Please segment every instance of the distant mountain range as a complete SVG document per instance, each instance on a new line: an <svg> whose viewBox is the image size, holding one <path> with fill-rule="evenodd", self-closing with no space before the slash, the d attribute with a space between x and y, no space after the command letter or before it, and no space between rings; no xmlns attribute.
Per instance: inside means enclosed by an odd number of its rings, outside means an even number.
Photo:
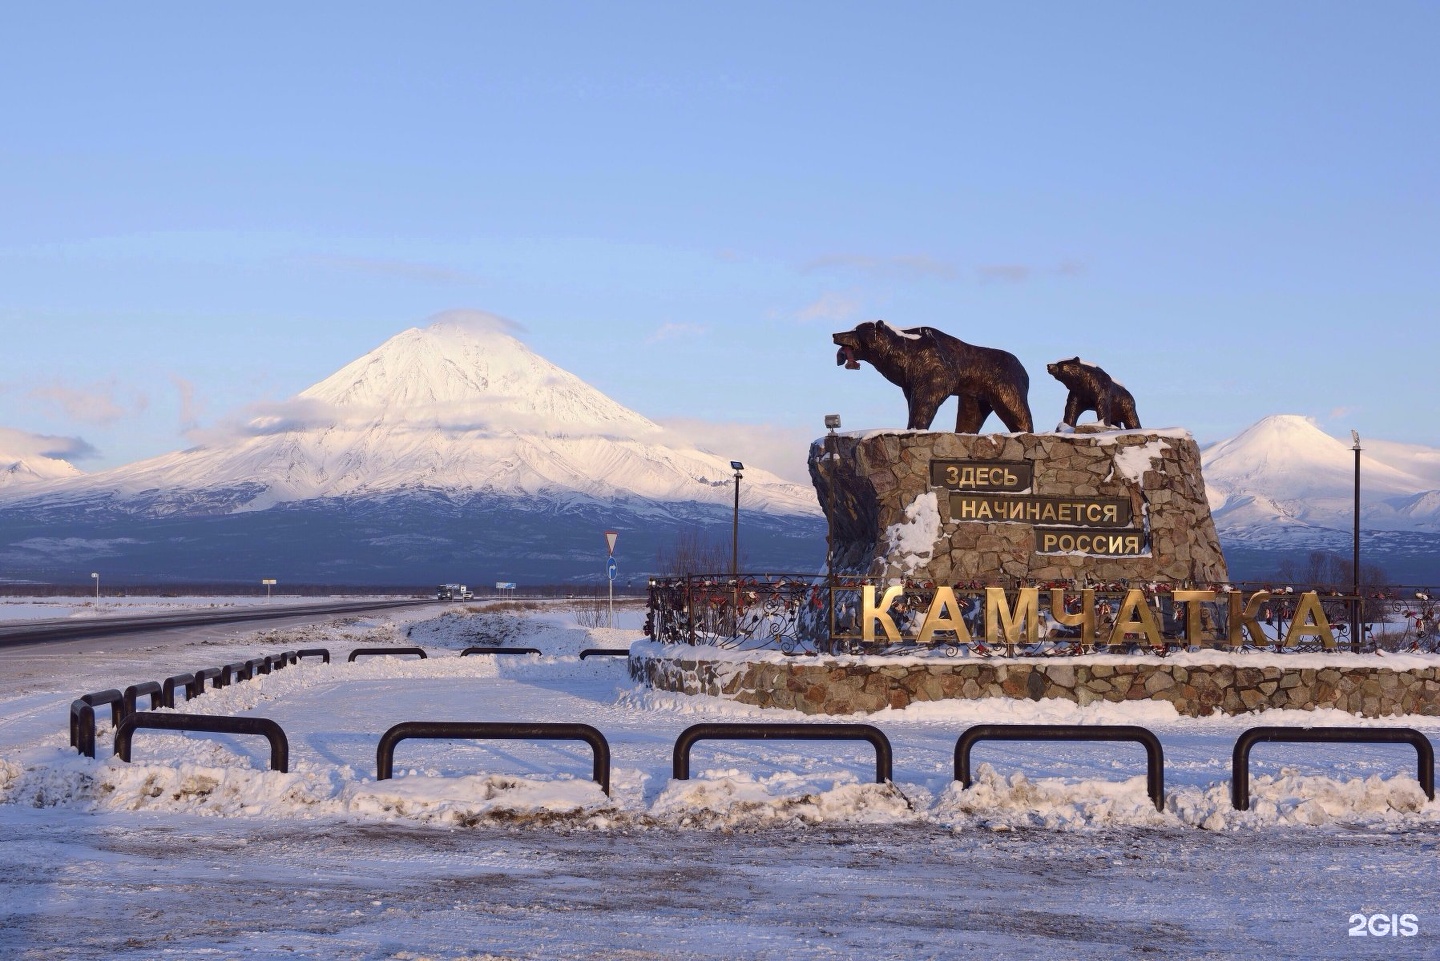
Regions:
<svg viewBox="0 0 1440 961"><path fill-rule="evenodd" d="M618 530L619 584L636 585L681 538L728 548L735 485L728 460L698 449L668 445L659 425L612 400L493 325L445 321L403 332L309 389L205 445L90 475L40 450L6 450L17 434L0 429L0 581L80 582L102 569L111 583L279 580L292 583L419 584L444 581L550 583L604 580L604 530ZM1267 578L1284 558L1301 560L1315 549L1350 557L1354 451L1302 417L1277 414L1202 452L1206 486L1233 578ZM1382 566L1393 580L1440 585L1440 450L1367 439L1362 456L1362 563ZM747 466L741 488L741 551L746 569L813 572L824 566L824 522L813 489Z"/></svg>
<svg viewBox="0 0 1440 961"><path fill-rule="evenodd" d="M100 566L116 581L253 580L269 577L304 583L555 582L604 579L605 529L620 531L617 555L622 585L639 578L683 531L729 546L735 481L728 460L698 449L667 446L657 424L617 403L492 325L445 322L406 331L218 442L94 474L44 472L33 457L16 466L0 495L0 579L79 581ZM811 572L824 564L824 524L813 489L747 466L741 488L741 549L749 565Z"/></svg>

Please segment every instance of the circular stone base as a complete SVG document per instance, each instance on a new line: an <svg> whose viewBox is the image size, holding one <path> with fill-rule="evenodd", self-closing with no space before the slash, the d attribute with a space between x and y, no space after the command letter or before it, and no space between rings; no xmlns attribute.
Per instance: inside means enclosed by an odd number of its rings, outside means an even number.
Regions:
<svg viewBox="0 0 1440 961"><path fill-rule="evenodd" d="M1368 718L1410 714L1440 716L1440 658L1389 654L1382 663L1373 655L1333 654L1238 654L1214 650L1167 657L1104 655L1044 658L973 658L805 656L790 657L774 652L746 652L645 642L632 647L629 665L632 678L656 690L724 697L743 703L823 715L848 715L948 699L1011 698L1037 700L1056 697L1080 704L1148 700L1169 702L1180 715L1240 714L1274 708L1309 710L1329 707Z"/></svg>

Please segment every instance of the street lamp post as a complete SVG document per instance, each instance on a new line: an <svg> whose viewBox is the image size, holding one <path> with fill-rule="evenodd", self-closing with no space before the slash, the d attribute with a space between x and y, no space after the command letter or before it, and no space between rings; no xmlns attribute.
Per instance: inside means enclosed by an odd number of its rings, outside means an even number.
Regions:
<svg viewBox="0 0 1440 961"><path fill-rule="evenodd" d="M1360 464L1361 446L1358 431L1351 430L1355 458L1353 522L1352 565L1353 592L1354 598L1352 612L1351 637L1352 653L1359 653L1361 648L1361 633L1363 629L1362 604L1360 597Z"/></svg>
<svg viewBox="0 0 1440 961"><path fill-rule="evenodd" d="M828 595L829 621L829 642L833 647L836 621L834 565L834 492L836 481L835 473L838 456L834 449L835 432L841 425L840 414L826 414L824 422L828 432L824 439L825 449L824 458L828 475L824 478L826 483L827 547L827 558L826 571Z"/></svg>
<svg viewBox="0 0 1440 961"><path fill-rule="evenodd" d="M732 612L733 632L738 637L739 609L738 550L738 514L740 490L740 484L744 467L743 463L737 460L731 460L730 465L734 472L735 487L734 498L734 509L732 517L732 585L733 599Z"/></svg>
<svg viewBox="0 0 1440 961"><path fill-rule="evenodd" d="M95 602L96 608L98 611L100 604L100 584L98 572L91 572L90 576L95 580Z"/></svg>

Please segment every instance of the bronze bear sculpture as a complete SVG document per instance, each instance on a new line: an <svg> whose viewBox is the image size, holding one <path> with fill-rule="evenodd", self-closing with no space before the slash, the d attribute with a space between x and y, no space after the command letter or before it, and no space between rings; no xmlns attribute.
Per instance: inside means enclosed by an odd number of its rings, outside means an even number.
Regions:
<svg viewBox="0 0 1440 961"><path fill-rule="evenodd" d="M952 395L960 398L955 432L976 434L993 411L1011 432L1033 432L1033 423L1028 401L1029 376L1017 358L1006 351L971 345L932 327L898 329L882 321L861 323L854 330L833 334L833 342L838 345L837 364L858 371L861 361L869 362L884 378L901 387L908 405L908 429L929 430L941 404Z"/></svg>
<svg viewBox="0 0 1440 961"><path fill-rule="evenodd" d="M1047 364L1047 371L1069 389L1062 424L1075 427L1080 413L1089 410L1095 411L1100 424L1123 429L1141 429L1133 397L1127 389L1115 381L1101 368L1076 357Z"/></svg>

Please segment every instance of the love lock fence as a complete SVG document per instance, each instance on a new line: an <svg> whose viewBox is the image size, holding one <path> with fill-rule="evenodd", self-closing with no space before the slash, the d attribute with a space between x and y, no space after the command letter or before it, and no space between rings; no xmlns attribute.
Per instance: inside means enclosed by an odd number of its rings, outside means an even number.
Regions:
<svg viewBox="0 0 1440 961"><path fill-rule="evenodd" d="M271 749L270 766L272 770L288 773L288 739L279 724L272 720L264 718L137 712L126 716L120 723L115 734L115 756L126 762L131 762L131 743L136 730L145 729L207 733L266 736Z"/></svg>
<svg viewBox="0 0 1440 961"><path fill-rule="evenodd" d="M1274 726L1251 728L1242 733L1236 742L1232 754L1232 806L1237 810L1249 810L1250 802L1249 779L1249 761L1251 750L1258 742L1314 743L1405 743L1413 745L1417 753L1417 777L1428 799L1434 801L1434 750L1428 739L1419 731L1408 728L1329 727L1311 728Z"/></svg>
<svg viewBox="0 0 1440 961"><path fill-rule="evenodd" d="M482 655L517 654L528 654L541 655L542 651L532 647L508 647L486 646L471 646L461 651L460 656Z"/></svg>
<svg viewBox="0 0 1440 961"><path fill-rule="evenodd" d="M955 749L955 779L968 789L971 785L971 756L974 746L981 741L1128 741L1143 744L1147 755L1147 791L1158 812L1164 810L1164 759L1162 745L1153 733L1141 727L1126 725L978 725L962 732Z"/></svg>
<svg viewBox="0 0 1440 961"><path fill-rule="evenodd" d="M357 648L351 651L348 657L348 662L353 662L363 656L390 656L413 655L425 660L428 656L422 648L411 646L394 647Z"/></svg>
<svg viewBox="0 0 1440 961"><path fill-rule="evenodd" d="M628 648L590 648L582 651L579 655L579 659L583 660L591 656L619 656L628 657L630 652Z"/></svg>
<svg viewBox="0 0 1440 961"><path fill-rule="evenodd" d="M703 723L686 728L678 737L673 750L673 777L677 780L689 780L690 754L695 743L702 740L825 740L864 741L873 745L876 755L876 770L875 783L884 784L892 780L893 754L890 742L883 732L871 725L854 723L793 723L777 724L755 723Z"/></svg>
<svg viewBox="0 0 1440 961"><path fill-rule="evenodd" d="M594 753L592 778L608 797L610 789L610 750L608 742L600 731L589 725L574 723L442 722L413 721L396 724L383 734L377 748L377 780L391 779L395 747L405 739L498 739L538 741L579 740L589 744Z"/></svg>

